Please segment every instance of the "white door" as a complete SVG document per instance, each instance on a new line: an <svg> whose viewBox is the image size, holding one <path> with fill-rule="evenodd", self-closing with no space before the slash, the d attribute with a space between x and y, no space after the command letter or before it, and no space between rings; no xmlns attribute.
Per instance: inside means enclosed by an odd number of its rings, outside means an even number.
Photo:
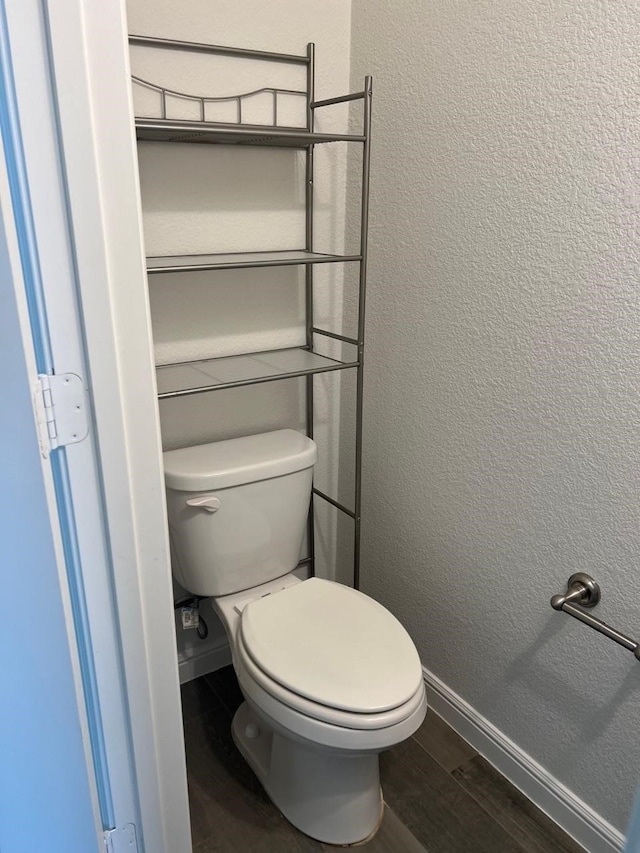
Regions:
<svg viewBox="0 0 640 853"><path fill-rule="evenodd" d="M15 238L8 240L16 304L22 307L23 376L12 377L22 394L36 388L39 373L53 383L56 429L70 417L72 424L61 447L50 446L46 429L41 431L41 454L36 456L47 491L53 528L58 529L58 580L72 667L80 691L76 720L84 739L87 778L95 822L114 852L190 853L191 849L159 437L144 273L134 140L131 119L125 16L120 0L100 2L23 0L0 5L2 173L0 203L5 222ZM73 426L75 399L63 410L56 388L69 375L86 390L77 405L87 408L88 431ZM50 836L48 844L28 847L68 853L74 849L68 841ZM20 579L10 578L10 596L21 596Z"/></svg>
<svg viewBox="0 0 640 853"><path fill-rule="evenodd" d="M0 382L2 413L0 417L0 550L4 596L0 626L0 670L3 679L0 712L0 846L4 853L30 853L39 849L72 853L96 853L101 847L102 830L82 698L79 664L73 636L68 633L69 600L60 584L61 540L55 514L51 479L42 468L31 397L29 374L35 372L32 353L24 351L21 322L26 314L19 272L13 265L8 243L13 242L11 210L5 210L6 193L1 191L0 230L0 350L3 366ZM6 176L0 169L0 186L6 190Z"/></svg>

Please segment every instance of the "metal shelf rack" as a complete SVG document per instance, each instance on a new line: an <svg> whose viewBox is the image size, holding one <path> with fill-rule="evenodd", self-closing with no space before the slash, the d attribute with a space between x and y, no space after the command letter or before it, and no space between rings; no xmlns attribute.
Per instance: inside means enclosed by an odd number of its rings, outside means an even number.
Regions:
<svg viewBox="0 0 640 853"><path fill-rule="evenodd" d="M356 370L355 488L353 509L314 488L314 496L328 502L354 521L353 585L358 589L360 578L361 489L362 446L363 379L370 161L372 78L366 76L363 91L323 100L315 100L315 46L309 43L305 56L130 35L129 44L136 46L195 52L306 66L306 88L299 90L268 87L231 96L217 97L190 94L166 88L136 76L132 77L133 84L158 95L158 115L134 117L138 141L157 141L188 144L213 144L295 148L305 151L305 247L297 250L147 257L148 276L166 273L300 265L305 267L306 346L157 366L158 397L165 399L298 377L306 377L306 426L308 435L313 438L314 418L313 375L320 373L349 369ZM342 256L314 251L314 149L316 145L343 142L362 144L361 210L359 252ZM355 262L359 265L357 337L350 337L315 326L313 314L313 273L315 264ZM363 105L362 133L325 133L314 131L314 116L319 108L360 100ZM304 99L306 122L302 127L285 126L279 123L279 105L284 97ZM250 124L243 120L248 99L257 95L272 99L271 122L267 124ZM352 359L342 361L314 352L317 335L352 345L355 353ZM235 106L235 122L210 121L210 109L223 102ZM199 116L198 120L171 117L171 105L177 101L188 104ZM309 524L309 558L301 562L314 566L313 500Z"/></svg>

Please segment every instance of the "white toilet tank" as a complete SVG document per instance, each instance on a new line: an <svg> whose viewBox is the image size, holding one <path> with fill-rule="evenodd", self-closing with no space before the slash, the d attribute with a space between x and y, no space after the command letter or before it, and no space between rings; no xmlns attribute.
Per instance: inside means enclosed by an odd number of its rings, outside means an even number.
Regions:
<svg viewBox="0 0 640 853"><path fill-rule="evenodd" d="M317 447L311 439L294 430L286 429L170 451L163 453L173 569L177 581L187 590L195 595L215 597L241 591L286 574L298 565L311 494L313 466L317 457Z"/></svg>

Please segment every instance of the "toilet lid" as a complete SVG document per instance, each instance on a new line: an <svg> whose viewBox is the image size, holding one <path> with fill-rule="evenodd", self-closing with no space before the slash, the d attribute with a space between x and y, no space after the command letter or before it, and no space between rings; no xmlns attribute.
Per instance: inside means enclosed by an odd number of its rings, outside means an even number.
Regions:
<svg viewBox="0 0 640 853"><path fill-rule="evenodd" d="M379 713L398 707L414 696L422 681L421 664L413 642L398 620L376 601L351 588L326 580L313 578L252 602L243 609L240 627L245 648L256 665L271 678L291 691L323 705L358 713Z"/></svg>

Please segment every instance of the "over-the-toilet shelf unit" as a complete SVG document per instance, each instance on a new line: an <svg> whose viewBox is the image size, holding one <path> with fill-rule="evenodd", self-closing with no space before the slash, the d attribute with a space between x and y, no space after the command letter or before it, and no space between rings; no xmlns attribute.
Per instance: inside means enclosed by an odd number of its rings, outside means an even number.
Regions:
<svg viewBox="0 0 640 853"><path fill-rule="evenodd" d="M372 78L366 76L363 91L321 100L314 99L315 51L313 43L308 45L306 55L294 55L130 35L130 45L231 56L306 66L306 89L298 90L265 87L255 91L228 97L201 97L168 89L133 75L133 84L158 93L160 117L135 117L137 140L192 144L240 145L302 149L306 153L305 247L298 250L147 257L147 271L149 276L163 273L299 265L305 266L305 346L157 366L158 397L163 399L306 376L306 427L308 435L313 437L314 415L313 375L325 372L352 369L356 371L355 481L353 509L315 488L314 495L329 503L354 520L353 584L358 589L360 575L361 493L363 382L370 156ZM363 145L359 250L357 254L336 255L315 252L313 244L314 192L314 145L341 142ZM356 262L359 266L357 338L350 337L314 326L313 307L313 273L315 264ZM351 101L363 101L363 133L349 134L314 132L314 114L320 108ZM305 127L281 126L278 120L278 102L282 96L304 97L306 120ZM249 97L266 94L272 98L272 121L267 124L248 124L243 121L243 105ZM323 336L353 346L355 356L347 361L331 358L314 351L315 336ZM189 103L197 111L197 120L183 120L169 117L168 105L175 99ZM208 121L208 111L221 101L235 105L235 122ZM309 530L309 561L312 573L314 564L313 509L312 504Z"/></svg>

